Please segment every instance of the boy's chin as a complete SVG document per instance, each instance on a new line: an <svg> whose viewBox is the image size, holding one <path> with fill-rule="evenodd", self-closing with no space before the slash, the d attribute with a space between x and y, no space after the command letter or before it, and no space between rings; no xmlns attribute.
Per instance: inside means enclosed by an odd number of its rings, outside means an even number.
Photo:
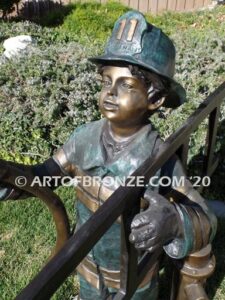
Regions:
<svg viewBox="0 0 225 300"><path fill-rule="evenodd" d="M107 111L103 110L105 111L101 111L101 113L104 117L105 118L110 121L118 121L119 119L117 115L117 112L115 111Z"/></svg>

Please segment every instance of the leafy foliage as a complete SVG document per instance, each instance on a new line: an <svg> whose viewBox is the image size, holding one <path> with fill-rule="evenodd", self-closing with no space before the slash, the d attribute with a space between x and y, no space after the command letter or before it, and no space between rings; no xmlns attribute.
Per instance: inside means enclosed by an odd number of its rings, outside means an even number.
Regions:
<svg viewBox="0 0 225 300"><path fill-rule="evenodd" d="M55 25L57 15L60 22L64 19L62 26L52 29L27 22L13 23L0 22L0 53L3 53L3 41L8 37L21 34L30 34L36 41L36 46L24 57L10 61L0 60L0 139L1 143L0 156L4 158L31 163L48 158L57 146L63 143L75 126L100 117L97 107L98 94L100 87L94 66L87 61L87 57L102 53L104 44L112 28L114 21L127 9L118 4L103 4L74 4L74 10L67 17L58 12L51 13L51 20L44 19L50 25ZM186 14L174 14L168 13L161 16L148 16L149 20L169 34L176 44L177 52L177 61L176 78L187 90L188 102L178 109L172 112L165 110L159 113L161 119L154 115L153 122L164 138L168 137L194 110L204 98L224 80L225 56L225 41L224 37L225 25L224 19L225 7L216 10ZM2 299L12 299L31 279L40 268L54 244L55 231L50 215L40 202L28 199L24 201L0 203L0 261L0 293ZM216 294L215 299L223 299L225 283L219 284L225 274L222 262L219 266L219 276L214 276L210 282L210 295L215 296L215 286L221 285ZM214 193L218 199L224 199L224 161L220 164L221 172L212 182ZM198 132L191 137L191 156L195 155L204 143L205 131L207 124L203 124ZM74 288L74 279L70 278L68 282L56 294L53 299L70 299L78 290L77 283ZM70 213L70 218L74 223L73 191L61 189L59 193ZM218 251L219 261L224 261L221 248L225 241L221 241L223 225L216 241ZM221 122L218 140L225 150L224 140L225 128ZM225 110L223 105L220 120L224 120ZM213 196L209 193L208 198Z"/></svg>
<svg viewBox="0 0 225 300"><path fill-rule="evenodd" d="M79 44L73 42L66 44L47 45L42 41L43 45L40 44L40 48L32 48L26 57L26 63L24 57L2 63L0 77L0 105L1 125L0 129L1 143L1 154L6 158L14 158L20 159L19 153L26 156L25 162L32 162L26 154L29 152L34 159L42 157L42 160L52 154L53 149L64 142L69 132L83 123L99 118L99 114L97 108L97 95L99 90L99 86L95 68L86 58L91 52L95 54L96 49L81 47Z"/></svg>
<svg viewBox="0 0 225 300"><path fill-rule="evenodd" d="M78 4L72 4L73 9L71 13L65 18L63 23L61 27L59 28L60 32L65 32L69 33L72 38L79 36L79 42L86 42L88 41L92 44L97 42L101 43L105 43L107 39L110 35L114 24L117 19L123 14L129 10L129 9L117 2L109 2L106 4L101 5L101 4L94 2Z"/></svg>
<svg viewBox="0 0 225 300"><path fill-rule="evenodd" d="M102 6L96 3L90 4L76 4L73 12L67 16L63 25L55 29L39 26L30 22L12 23L1 22L0 40L2 41L10 36L24 33L32 35L36 41L36 46L30 50L29 54L16 60L2 63L0 73L0 112L1 120L0 135L1 143L0 156L9 159L15 159L29 163L33 161L43 160L53 153L54 149L63 143L73 128L85 122L91 121L99 117L97 106L98 94L100 87L95 71L95 67L88 62L87 58L103 52L104 42L119 14L123 13L127 9L118 4L112 3ZM190 14L166 14L162 17L156 17L148 16L152 22L164 28L170 35L176 45L177 51L176 79L187 89L188 102L174 112L160 111L161 119L156 115L151 119L164 138L171 134L191 113L207 95L211 92L223 81L225 41L223 33L225 25L221 23L224 7L212 12L201 12ZM191 156L195 155L204 143L206 123L200 129L191 140ZM224 107L220 118L224 118ZM107 14L107 18L102 18L102 14Z"/></svg>

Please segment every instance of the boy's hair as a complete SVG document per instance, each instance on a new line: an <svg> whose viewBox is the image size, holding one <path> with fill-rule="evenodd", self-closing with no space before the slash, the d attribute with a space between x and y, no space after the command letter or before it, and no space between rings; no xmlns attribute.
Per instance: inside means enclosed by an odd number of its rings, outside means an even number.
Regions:
<svg viewBox="0 0 225 300"><path fill-rule="evenodd" d="M152 101L155 102L162 98L164 96L166 96L169 90L170 86L169 81L157 74L140 68L140 67L124 63L118 62L120 63L114 63L113 62L113 66L123 67L127 67L130 71L133 76L135 76L143 81L147 87L148 91L147 90L148 95L152 93L153 91L155 92ZM103 70L106 65L98 65L98 73L101 74L103 73ZM112 65L112 64L108 64L108 65Z"/></svg>
<svg viewBox="0 0 225 300"><path fill-rule="evenodd" d="M148 71L146 71L142 69L137 66L132 65L128 65L128 67L130 70L132 75L137 77L141 79L145 82L146 85L148 90L147 91L148 95L152 93L153 91L155 92L154 99L151 100L154 102L162 98L162 97L167 95L170 86L168 81L161 76L155 73Z"/></svg>

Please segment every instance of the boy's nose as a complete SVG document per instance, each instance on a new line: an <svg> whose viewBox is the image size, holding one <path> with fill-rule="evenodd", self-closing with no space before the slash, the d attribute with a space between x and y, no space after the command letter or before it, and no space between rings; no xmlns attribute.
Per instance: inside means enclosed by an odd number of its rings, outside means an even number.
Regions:
<svg viewBox="0 0 225 300"><path fill-rule="evenodd" d="M110 95L114 96L117 95L117 89L115 85L111 86L112 87L108 90L107 94Z"/></svg>

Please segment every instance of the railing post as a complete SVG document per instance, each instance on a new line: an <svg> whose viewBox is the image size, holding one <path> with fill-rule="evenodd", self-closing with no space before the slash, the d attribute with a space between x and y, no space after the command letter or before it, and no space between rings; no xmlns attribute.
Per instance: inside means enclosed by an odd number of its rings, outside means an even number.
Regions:
<svg viewBox="0 0 225 300"><path fill-rule="evenodd" d="M190 136L188 136L186 140L183 144L178 150L177 152L176 152L185 170L187 169L187 162L188 158L189 144Z"/></svg>
<svg viewBox="0 0 225 300"><path fill-rule="evenodd" d="M219 107L217 107L210 113L209 117L208 130L207 135L207 139L206 144L207 150L204 167L204 175L210 176L218 165L218 156L216 159L214 156L215 143L216 141L217 129L219 113L220 110Z"/></svg>
<svg viewBox="0 0 225 300"><path fill-rule="evenodd" d="M138 199L136 204L131 211L129 208L123 212L121 220L121 266L120 271L121 277L120 292L121 296L117 295L117 299L123 299L123 295L129 296L130 292L133 290L133 286L136 281L137 283L137 276L138 270L137 272L138 262L138 255L137 251L134 246L134 245L129 242L129 236L131 232L131 222L133 218L140 210L140 200Z"/></svg>

